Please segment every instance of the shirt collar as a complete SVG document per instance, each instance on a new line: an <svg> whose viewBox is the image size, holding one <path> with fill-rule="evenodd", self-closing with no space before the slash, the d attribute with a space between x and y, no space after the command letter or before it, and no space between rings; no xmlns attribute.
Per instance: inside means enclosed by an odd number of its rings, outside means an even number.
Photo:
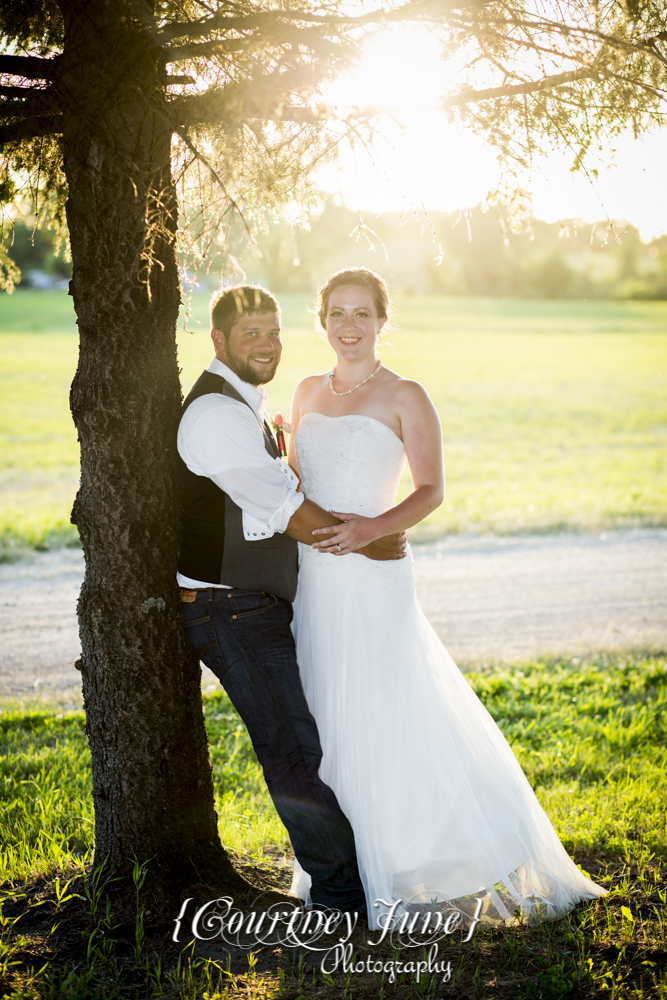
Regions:
<svg viewBox="0 0 667 1000"><path fill-rule="evenodd" d="M227 366L214 356L206 371L219 375L229 382L250 406L255 413L259 423L263 425L265 418L268 396L267 392L263 386L256 386L244 381Z"/></svg>

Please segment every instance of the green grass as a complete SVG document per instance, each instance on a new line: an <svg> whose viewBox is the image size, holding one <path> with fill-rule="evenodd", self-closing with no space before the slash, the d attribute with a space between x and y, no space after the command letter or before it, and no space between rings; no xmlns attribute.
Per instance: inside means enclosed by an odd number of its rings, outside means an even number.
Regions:
<svg viewBox="0 0 667 1000"><path fill-rule="evenodd" d="M466 676L500 726L569 851L582 855L632 855L639 841L648 850L667 859L664 803L667 799L667 658L660 656L616 658L606 654L597 658L532 662L510 670L487 667ZM0 882L56 871L86 854L92 846L92 804L83 712L30 707L7 701L0 717L2 752L0 764L0 827L4 839ZM259 856L265 846L284 847L287 837L271 803L246 730L224 692L203 695L223 843L235 852Z"/></svg>
<svg viewBox="0 0 667 1000"><path fill-rule="evenodd" d="M583 868L610 890L609 895L555 923L477 932L470 944L447 944L457 979L443 995L531 1000L563 1000L567 997L667 998L667 834L664 803L667 799L667 657L654 655L529 662L511 670L488 667L467 678L501 726L565 846ZM93 829L89 771L82 712L37 711L14 702L1 715L0 818L4 891L10 897L35 875L46 878L54 892L55 880L91 858ZM26 971L25 961L15 973L5 968L3 1000L40 1000L50 998L167 996L213 1000L224 996L310 998L385 996L397 998L442 995L435 981L417 986L408 975L391 988L377 977L338 975L324 981L317 970L306 975L296 959L282 953L280 971L226 975L200 960L198 971L191 965L189 979L158 992L145 966L139 978L117 966L118 992L113 993L101 959L63 971L66 955L41 977ZM205 697L222 840L241 856L254 856L270 872L272 852L285 848L285 833L268 798L245 730L224 693ZM12 945L5 927L5 957L8 963L12 947L27 946L28 938ZM213 973L221 980L214 990L209 981ZM361 957L369 950L356 941ZM0 981L3 975L0 945Z"/></svg>
<svg viewBox="0 0 667 1000"><path fill-rule="evenodd" d="M6 701L0 717L0 826L2 842L0 853L0 883L49 874L92 859L93 837L93 811L89 755L85 734L85 715L79 710L49 710L35 701L27 707L16 701ZM270 800L248 733L224 692L204 696L210 754L215 776L217 814L222 843L232 852L257 858L261 857L265 846L285 847L289 838Z"/></svg>
<svg viewBox="0 0 667 1000"><path fill-rule="evenodd" d="M667 524L667 302L586 302L449 298L433 296L398 299L396 325L381 356L387 365L424 384L434 399L443 423L448 483L445 504L413 532L414 541L450 532L525 532L564 529L596 531L616 526ZM68 408L68 390L76 365L77 345L71 301L65 293L22 292L0 298L0 343L1 369L0 552L10 553L23 545L45 545L76 540L68 514L78 481L78 448ZM327 345L314 331L308 296L283 295L285 347L281 369L271 386L270 408L288 413L294 384L307 374L328 369L333 358ZM193 296L192 333L179 332L179 357L186 392L211 356L205 295ZM410 487L406 476L401 495Z"/></svg>

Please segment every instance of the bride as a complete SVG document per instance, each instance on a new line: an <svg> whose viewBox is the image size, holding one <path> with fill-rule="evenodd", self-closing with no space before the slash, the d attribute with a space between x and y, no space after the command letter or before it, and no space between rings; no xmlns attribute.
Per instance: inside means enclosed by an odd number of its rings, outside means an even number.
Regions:
<svg viewBox="0 0 667 1000"><path fill-rule="evenodd" d="M378 918L404 904L452 904L467 912L482 898L481 918L489 922L512 922L518 909L524 917L559 917L579 901L606 892L584 876L565 851L505 739L429 625L417 603L411 558L377 563L354 553L373 540L414 526L441 504L444 490L441 431L437 413L423 387L384 367L376 356L376 343L389 314L388 292L382 277L362 267L335 272L319 292L319 319L337 359L331 372L306 378L297 387L293 400L290 463L299 472L306 495L344 523L316 531L313 546L299 544L300 567L293 625L304 691L320 732L323 751L320 776L333 789L353 829L371 929L380 926ZM406 458L415 485L411 495L395 506L394 496ZM296 863L291 893L308 900L310 878Z"/></svg>

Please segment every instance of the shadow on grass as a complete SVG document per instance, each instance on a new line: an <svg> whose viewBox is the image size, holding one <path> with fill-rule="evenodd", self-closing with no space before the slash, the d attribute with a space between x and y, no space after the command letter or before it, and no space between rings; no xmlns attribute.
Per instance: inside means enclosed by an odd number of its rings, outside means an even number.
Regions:
<svg viewBox="0 0 667 1000"><path fill-rule="evenodd" d="M2 951L0 979L3 1000L41 1000L45 998L133 1000L145 997L170 997L215 1000L222 997L273 998L394 998L398 1000L434 996L520 1000L557 1000L582 997L655 998L667 996L667 954L665 943L667 868L638 845L634 858L582 859L593 877L610 890L607 898L581 905L560 921L476 931L469 942L454 935L440 941L435 959L441 967L437 973L416 972L417 963L428 959L427 949L394 948L388 941L376 947L368 943L380 935L360 926L354 931L345 967L321 971L322 954L278 944L241 949L228 947L220 940L174 944L167 929L152 935L149 920L141 940L136 928L117 929L107 916L102 895L93 911L90 873L87 881L74 871L56 880L36 880L18 890L4 886ZM243 876L254 881L259 891L284 888L284 880L271 881L271 863L254 870L247 863L240 866Z"/></svg>
<svg viewBox="0 0 667 1000"><path fill-rule="evenodd" d="M238 997L333 998L497 997L509 1000L560 1000L566 998L667 998L667 852L664 803L667 799L667 657L653 653L529 662L509 668L484 667L467 678L504 731L569 853L590 876L610 891L605 898L579 906L560 921L476 931L467 943L454 933L439 943L437 959L450 973L417 973L415 963L426 960L424 949L369 945L379 934L357 927L345 968L322 972L320 955L276 943L249 949L227 947L219 939L193 944L185 923L178 945L170 937L171 914L160 923L147 911L136 928L115 928L101 891L94 906L94 876L88 867L92 817L81 713L15 712L0 716L3 751L0 775L0 821L5 837L0 994L3 1000L130 1000L160 996L196 1000ZM287 891L292 869L282 829L273 819L250 743L224 693L204 698L216 783L226 785L217 805L232 802L220 829L239 872L262 893Z"/></svg>

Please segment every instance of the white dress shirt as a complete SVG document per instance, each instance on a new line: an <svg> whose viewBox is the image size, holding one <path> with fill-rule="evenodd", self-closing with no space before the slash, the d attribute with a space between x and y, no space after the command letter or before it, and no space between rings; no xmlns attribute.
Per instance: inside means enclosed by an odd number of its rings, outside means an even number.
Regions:
<svg viewBox="0 0 667 1000"><path fill-rule="evenodd" d="M199 397L190 404L180 422L177 438L178 452L190 471L197 475L208 477L242 509L244 539L250 542L284 532L291 517L304 501L304 494L297 492L298 480L285 461L272 457L266 450L263 429L267 400L266 389L242 381L231 369L214 357L206 370L225 378L250 406L218 393L210 393ZM178 573L177 581L180 586L189 589L229 585L198 581Z"/></svg>

